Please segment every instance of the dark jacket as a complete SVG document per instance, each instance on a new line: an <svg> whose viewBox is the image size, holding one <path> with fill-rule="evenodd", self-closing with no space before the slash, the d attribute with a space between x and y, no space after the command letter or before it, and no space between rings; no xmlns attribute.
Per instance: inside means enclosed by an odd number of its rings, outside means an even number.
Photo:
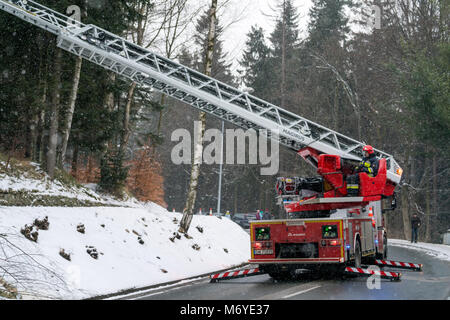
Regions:
<svg viewBox="0 0 450 320"><path fill-rule="evenodd" d="M421 223L421 219L416 215L411 218L411 227L416 229L417 228L419 227Z"/></svg>
<svg viewBox="0 0 450 320"><path fill-rule="evenodd" d="M263 215L263 220L271 220L272 218L271 214L269 212L265 212Z"/></svg>
<svg viewBox="0 0 450 320"><path fill-rule="evenodd" d="M373 177L377 175L378 171L379 162L375 154L372 154L368 156L370 157L364 157L357 167L355 169L356 173L364 172L368 174L369 176Z"/></svg>

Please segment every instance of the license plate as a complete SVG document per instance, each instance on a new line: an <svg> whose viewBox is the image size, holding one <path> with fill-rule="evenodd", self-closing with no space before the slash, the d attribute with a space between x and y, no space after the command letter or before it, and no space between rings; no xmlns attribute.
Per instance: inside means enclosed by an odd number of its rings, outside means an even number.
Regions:
<svg viewBox="0 0 450 320"><path fill-rule="evenodd" d="M264 250L254 250L254 254L261 255L268 255L273 254L273 250L271 249L268 249Z"/></svg>

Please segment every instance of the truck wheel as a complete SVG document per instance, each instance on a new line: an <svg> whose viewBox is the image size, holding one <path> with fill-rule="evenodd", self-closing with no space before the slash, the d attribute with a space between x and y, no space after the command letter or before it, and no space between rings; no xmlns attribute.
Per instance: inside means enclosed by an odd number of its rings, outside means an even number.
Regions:
<svg viewBox="0 0 450 320"><path fill-rule="evenodd" d="M362 262L361 264L362 259L361 246L359 240L358 240L355 245L355 251L354 266L357 268L361 268Z"/></svg>
<svg viewBox="0 0 450 320"><path fill-rule="evenodd" d="M388 250L387 247L387 238L385 237L383 237L383 251L384 252L380 253L377 251L376 255L376 259L382 260L387 259Z"/></svg>

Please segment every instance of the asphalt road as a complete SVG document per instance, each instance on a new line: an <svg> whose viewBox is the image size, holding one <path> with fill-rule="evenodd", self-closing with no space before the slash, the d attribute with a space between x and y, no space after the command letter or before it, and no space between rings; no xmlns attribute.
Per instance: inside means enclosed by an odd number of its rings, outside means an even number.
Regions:
<svg viewBox="0 0 450 320"><path fill-rule="evenodd" d="M294 280L277 282L273 280L267 275L261 275L245 278L221 281L217 283L209 283L209 279L203 279L178 286L156 290L143 294L138 294L127 297L128 299L145 300L277 300L281 299L302 300L407 300L415 299L424 300L432 299L437 300L450 300L450 263L430 256L417 251L398 247L390 246L388 260L422 263L424 267L422 272L384 268L383 270L402 271L402 281L394 282L384 279L380 279L379 287L369 289L367 283L368 277L361 277L345 279L314 279L305 277ZM372 281L372 287L376 284Z"/></svg>

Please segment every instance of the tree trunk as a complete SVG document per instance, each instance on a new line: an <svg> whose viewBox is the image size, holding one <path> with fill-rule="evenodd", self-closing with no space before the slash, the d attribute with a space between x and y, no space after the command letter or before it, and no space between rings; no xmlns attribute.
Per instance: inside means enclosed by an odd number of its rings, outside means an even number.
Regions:
<svg viewBox="0 0 450 320"><path fill-rule="evenodd" d="M159 111L159 116L157 128L157 136L159 136L161 132L162 121L163 115L163 109L161 108L160 113ZM166 96L165 94L161 94L160 103L160 104L162 108L164 105ZM157 148L154 148L154 152L155 150Z"/></svg>
<svg viewBox="0 0 450 320"><path fill-rule="evenodd" d="M199 117L200 125L197 127L194 151L194 163L192 164L189 188L184 212L183 213L183 217L180 223L180 227L179 231L185 233L188 231L194 210L197 193L197 189L200 172L200 167L203 150L203 140L206 123L206 113L201 112ZM210 11L210 21L208 37L208 44L206 53L205 74L210 77L211 74L215 41L216 23L217 0L212 0Z"/></svg>
<svg viewBox="0 0 450 320"><path fill-rule="evenodd" d="M47 79L48 71L48 64L43 60L50 60L42 58L40 59L45 62L41 62L46 66L41 66L40 71L40 100L41 110L38 116L38 132L39 136L36 137L36 143L37 145L35 153L35 157L34 161L39 162L44 169L46 166L46 162L44 154L46 139L45 131L46 125L46 115L47 103L48 83ZM46 58L48 57L48 48L45 54L45 57Z"/></svg>
<svg viewBox="0 0 450 320"><path fill-rule="evenodd" d="M40 114L39 121L40 132L39 143L39 152L37 160L41 165L44 169L46 166L45 154L46 146L46 136L45 132L46 122L46 114L45 110L42 110ZM46 103L46 101L43 102Z"/></svg>
<svg viewBox="0 0 450 320"><path fill-rule="evenodd" d="M136 88L136 84L134 81L130 86L128 92L126 105L124 111L123 126L121 139L120 150L120 154L125 155L126 148L128 144L129 138L131 134L130 125L130 117L131 107L133 100L134 93Z"/></svg>
<svg viewBox="0 0 450 320"><path fill-rule="evenodd" d="M54 178L56 162L56 158L58 138L58 132L59 116L61 93L61 79L62 57L62 50L58 47L55 52L54 71L52 85L53 85L52 92L52 97L50 115L50 123L49 138L47 156L47 165L46 163L47 172L51 179Z"/></svg>
<svg viewBox="0 0 450 320"><path fill-rule="evenodd" d="M74 177L77 177L78 164L79 148L77 144L75 144L72 157L71 171L71 175Z"/></svg>
<svg viewBox="0 0 450 320"><path fill-rule="evenodd" d="M426 227L425 234L425 242L430 242L430 220L431 210L430 191L426 189L425 194L426 209L425 222L425 229Z"/></svg>
<svg viewBox="0 0 450 320"><path fill-rule="evenodd" d="M425 235L425 242L431 242L432 240L431 234L433 233L433 217L437 211L437 157L438 156L434 155L432 161L432 186L426 192L426 220L425 224L426 228Z"/></svg>
<svg viewBox="0 0 450 320"><path fill-rule="evenodd" d="M62 169L64 164L67 148L68 142L70 134L73 116L78 92L82 63L82 58L77 56L75 66L75 72L74 74L72 88L69 100L69 104L64 127L62 131L63 141L62 139L62 144L58 159L58 166Z"/></svg>
<svg viewBox="0 0 450 320"><path fill-rule="evenodd" d="M281 52L282 50L281 59L281 81L280 85L281 99L281 103L280 107L285 108L285 100L286 78L286 1L283 1L283 8L282 29L282 41Z"/></svg>
<svg viewBox="0 0 450 320"><path fill-rule="evenodd" d="M233 214L237 213L238 211L238 189L239 183L236 182L234 188L234 210Z"/></svg>
<svg viewBox="0 0 450 320"><path fill-rule="evenodd" d="M403 223L404 238L407 240L410 240L411 234L410 216L409 211L409 207L410 207L409 203L408 194L408 190L404 187L401 191L401 208Z"/></svg>
<svg viewBox="0 0 450 320"><path fill-rule="evenodd" d="M401 195L401 211L402 215L404 239L409 240L410 240L411 234L411 229L410 216L409 212L410 208L409 198L408 196L409 190L405 187L401 189L400 197ZM405 163L409 165L410 158L409 153L410 152L406 151Z"/></svg>
<svg viewBox="0 0 450 320"><path fill-rule="evenodd" d="M438 200L438 186L437 165L437 155L434 155L433 160L433 179L432 200L432 210L433 214L431 218L431 223L430 228L431 234L437 234L433 231L435 231L434 225L435 221L439 221L438 218L439 207ZM432 241L435 239L429 239Z"/></svg>

